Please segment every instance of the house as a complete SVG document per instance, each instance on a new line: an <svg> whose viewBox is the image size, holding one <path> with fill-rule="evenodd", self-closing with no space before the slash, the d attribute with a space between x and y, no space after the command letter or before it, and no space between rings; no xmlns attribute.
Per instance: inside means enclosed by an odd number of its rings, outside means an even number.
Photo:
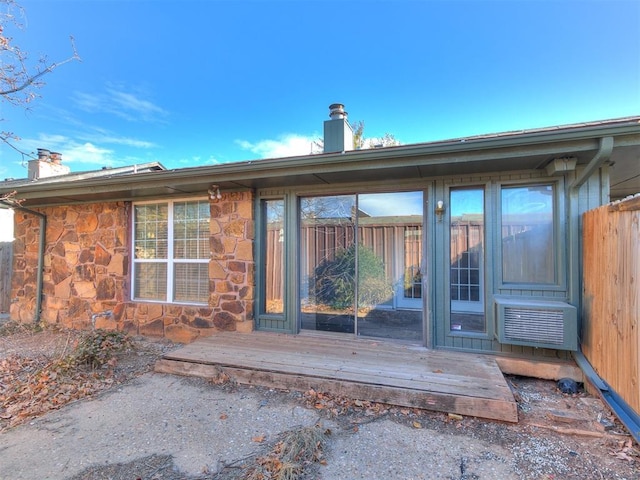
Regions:
<svg viewBox="0 0 640 480"><path fill-rule="evenodd" d="M62 164L62 154L39 148L36 157L28 162L28 178L24 180L6 179L1 183L0 206L0 313L3 317L8 315L10 304L20 302L19 297L12 296L15 292L11 285L24 280L25 271L30 278L35 278L36 290L34 289L36 301L32 304L33 316L29 320L22 315L15 318L24 321L34 320L39 321L42 301L42 276L45 262L44 243L37 249L38 255L35 269L27 265L25 258L33 259L33 255L25 255L25 240L14 241L14 211L24 214L34 215L38 220L38 227L42 232L46 227L46 216L23 206L16 189L26 184L43 183L49 185L58 182L71 182L93 178L93 179L135 174L166 169L160 162L152 162L136 165L114 168L104 167L97 171L71 173L70 167ZM19 272L13 276L12 261L15 247L20 252ZM38 242L45 241L45 237L38 235Z"/></svg>
<svg viewBox="0 0 640 480"><path fill-rule="evenodd" d="M632 188L640 151L640 117L629 118L367 150L353 150L352 132L342 105L334 104L324 125L324 154L170 170L158 168L115 175L91 173L0 183L0 194L14 190L23 204L16 210L11 318L26 322L34 319L67 327L101 326L188 342L221 331L267 330L294 334L307 329L350 338L359 336L414 343L429 347L533 357L565 358L579 346L582 299L581 270L581 214Z"/></svg>

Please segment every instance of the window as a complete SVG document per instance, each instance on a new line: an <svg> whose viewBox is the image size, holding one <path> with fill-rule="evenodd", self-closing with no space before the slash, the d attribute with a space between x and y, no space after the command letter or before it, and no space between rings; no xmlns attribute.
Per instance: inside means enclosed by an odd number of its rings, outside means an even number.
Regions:
<svg viewBox="0 0 640 480"><path fill-rule="evenodd" d="M504 283L547 284L557 284L555 265L556 259L554 209L554 185L527 185L529 186L502 187L501 196L502 276Z"/></svg>
<svg viewBox="0 0 640 480"><path fill-rule="evenodd" d="M450 304L451 316L450 327L451 331L482 333L486 332L486 323L484 301L484 240L485 232L484 187L451 188L449 201L450 209L450 257L449 262L450 280Z"/></svg>
<svg viewBox="0 0 640 480"><path fill-rule="evenodd" d="M263 201L263 214L266 221L265 244L263 257L264 261L265 295L263 311L268 314L275 314L282 315L284 311L284 202L283 199Z"/></svg>
<svg viewBox="0 0 640 480"><path fill-rule="evenodd" d="M208 201L171 201L164 202L134 205L133 235L134 247L133 274L133 299L182 303L208 303L209 285L208 267L210 255L209 238L210 209Z"/></svg>

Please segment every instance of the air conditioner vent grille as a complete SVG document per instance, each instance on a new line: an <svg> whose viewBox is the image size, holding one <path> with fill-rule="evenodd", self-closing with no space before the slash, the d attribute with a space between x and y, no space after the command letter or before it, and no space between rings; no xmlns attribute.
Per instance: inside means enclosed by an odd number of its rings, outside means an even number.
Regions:
<svg viewBox="0 0 640 480"><path fill-rule="evenodd" d="M504 310L504 334L507 339L514 340L538 342L557 345L562 345L564 342L564 316L562 310L540 309L533 309L513 307L506 307Z"/></svg>
<svg viewBox="0 0 640 480"><path fill-rule="evenodd" d="M551 300L536 298L527 298L495 295L496 329L495 334L498 341L503 344L518 345L533 347L575 351L578 347L577 320L577 309L572 305L562 301Z"/></svg>

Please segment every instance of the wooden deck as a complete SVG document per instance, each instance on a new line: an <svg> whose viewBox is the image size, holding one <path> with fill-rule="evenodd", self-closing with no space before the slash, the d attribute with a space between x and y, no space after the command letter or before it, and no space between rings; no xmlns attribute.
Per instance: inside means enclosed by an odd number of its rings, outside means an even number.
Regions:
<svg viewBox="0 0 640 480"><path fill-rule="evenodd" d="M512 422L518 422L517 407L511 391L494 358L488 356L426 349L418 347L371 340L347 339L315 335L290 335L261 332L248 334L226 333L202 339L166 354L156 364L156 372L216 378L223 372L238 383L304 391L312 388L316 390L357 399Z"/></svg>

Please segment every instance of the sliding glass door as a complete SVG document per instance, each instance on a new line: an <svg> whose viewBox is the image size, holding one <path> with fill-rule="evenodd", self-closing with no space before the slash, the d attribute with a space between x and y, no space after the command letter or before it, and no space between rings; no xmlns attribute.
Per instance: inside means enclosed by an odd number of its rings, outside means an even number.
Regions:
<svg viewBox="0 0 640 480"><path fill-rule="evenodd" d="M340 196L310 197L301 199L299 204L300 246L299 266L300 270L300 290L299 294L300 308L299 316L301 329L354 333L355 329L354 303L355 299L355 275L356 195L342 195Z"/></svg>
<svg viewBox="0 0 640 480"><path fill-rule="evenodd" d="M423 192L398 192L393 193L359 194L300 198L299 206L300 244L299 269L299 311L300 327L304 329L346 333L365 336L421 341L423 334L422 320L423 224Z"/></svg>

